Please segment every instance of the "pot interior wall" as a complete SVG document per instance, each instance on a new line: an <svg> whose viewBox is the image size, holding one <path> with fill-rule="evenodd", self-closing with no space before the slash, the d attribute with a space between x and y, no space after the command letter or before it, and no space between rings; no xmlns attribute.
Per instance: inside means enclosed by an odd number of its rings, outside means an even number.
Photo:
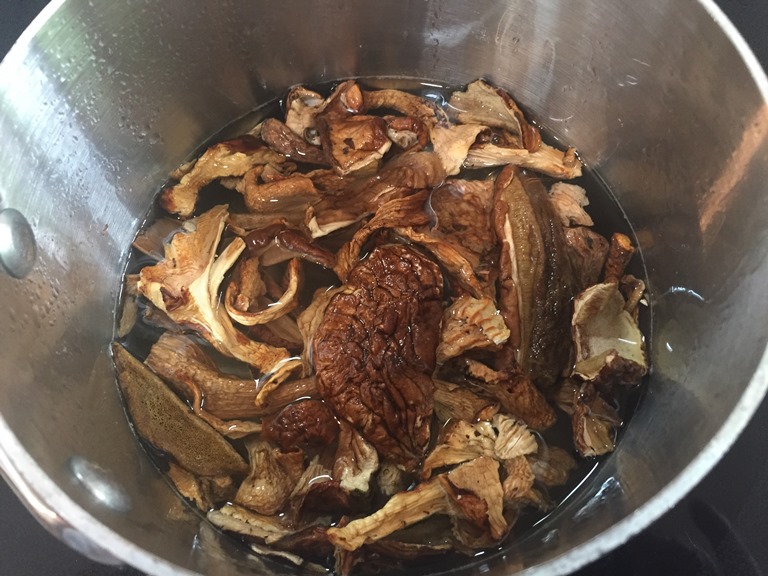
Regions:
<svg viewBox="0 0 768 576"><path fill-rule="evenodd" d="M119 535L171 564L202 573L236 574L268 569L240 555L230 562L229 543L184 509L136 444L120 406L108 353L125 250L167 174L219 129L297 83L318 83L354 76L400 76L460 84L481 76L507 88L549 134L578 148L584 160L606 180L642 239L653 304L652 374L648 392L617 449L564 506L503 552L474 559L471 569L496 572L548 563L560 570L584 560L572 556L559 565L557 559L635 513L648 514L650 500L679 476L708 445L713 459L733 438L723 426L740 427L759 401L764 385L752 381L768 342L767 250L768 112L763 98L741 57L708 13L693 0L679 0L643 5L626 0L610 3L556 1L401 2L397 1L173 2L130 1L92 5L84 0L66 0L26 42L17 45L0 67L0 207L12 206L28 216L37 236L39 263L24 281L0 276L5 328L0 337L0 414L25 451L70 498ZM674 502L674 490L652 504L657 514ZM604 542L608 548L633 530L625 527ZM142 555L130 561L150 567Z"/></svg>

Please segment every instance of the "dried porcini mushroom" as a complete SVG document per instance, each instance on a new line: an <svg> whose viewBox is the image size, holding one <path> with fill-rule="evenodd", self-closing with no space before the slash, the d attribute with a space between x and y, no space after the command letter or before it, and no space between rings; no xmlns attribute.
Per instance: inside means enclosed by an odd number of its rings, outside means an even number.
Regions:
<svg viewBox="0 0 768 576"><path fill-rule="evenodd" d="M570 259L567 254L563 229L550 201L546 190L536 177L522 173L512 166L503 169L496 180L496 198L493 217L496 231L501 245L499 305L510 332L509 344L521 369L543 388L553 386L569 359L569 337L570 303L575 293L575 280Z"/></svg>
<svg viewBox="0 0 768 576"><path fill-rule="evenodd" d="M434 369L439 326L434 320L440 316L443 286L442 275L434 263L406 246L392 245L376 249L350 272L344 290L331 298L315 334L313 344L313 362L319 391L338 416L357 428L365 438L381 452L409 468L414 468L425 452L429 438L429 422L432 411L433 387L430 375Z"/></svg>
<svg viewBox="0 0 768 576"><path fill-rule="evenodd" d="M549 147L508 93L478 79L444 101L390 89L368 91L353 79L339 83L328 97L298 85L287 94L283 118L265 118L243 137L214 144L199 159L177 168L158 203L177 219L162 219L135 239L134 248L155 262L126 277L126 314L119 335L131 347L142 324L149 327L153 338L138 353L145 365L119 347L114 350L120 384L138 434L169 456L169 477L180 493L207 514L211 524L239 535L255 552L314 571L330 561L341 572L409 566L450 550L468 554L502 543L524 509L551 510L547 487L564 485L575 466L572 449L555 446L561 431L548 431L560 407L570 420L575 454L591 458L612 450L619 425L618 386L635 384L648 369L637 324L646 285L625 271L634 250L628 237L617 233L609 241L593 229L583 188L559 181L547 188L530 170L564 179L582 174L575 150ZM216 194L227 195L233 207L217 205Z"/></svg>
<svg viewBox="0 0 768 576"><path fill-rule="evenodd" d="M200 345L187 336L168 333L164 333L152 347L145 362L152 371L170 384L188 402L194 407L203 407L206 412L224 420L257 417L259 412L254 405L258 392L257 382L253 379L246 379L223 374Z"/></svg>
<svg viewBox="0 0 768 576"><path fill-rule="evenodd" d="M555 413L542 393L526 375L512 371L497 371L475 360L467 359L465 363L465 370L469 383L479 391L497 400L504 411L522 420L530 427L537 430L543 430L550 427L555 422Z"/></svg>
<svg viewBox="0 0 768 576"><path fill-rule="evenodd" d="M625 384L636 384L646 374L648 367L644 346L644 337L631 314L625 310L625 302L616 283L604 283L591 286L577 296L574 303L573 332L576 363L572 372L587 380L608 380Z"/></svg>
<svg viewBox="0 0 768 576"><path fill-rule="evenodd" d="M294 488L296 482L303 472L303 454L296 452L292 454L283 454L268 443L261 440L252 440L248 446L248 451L250 463L250 473L240 485L234 499L235 503L260 514L272 515L284 508Z"/></svg>
<svg viewBox="0 0 768 576"><path fill-rule="evenodd" d="M180 466L192 473L204 476L216 476L243 473L247 467L242 458L227 441L207 424L195 416L183 402L177 398L164 382L120 345L114 344L112 350L117 369L119 384L135 427L139 435L156 448L171 455Z"/></svg>
<svg viewBox="0 0 768 576"><path fill-rule="evenodd" d="M212 344L219 351L263 370L269 369L279 361L289 356L287 351L250 340L238 333L225 313L218 306L218 289L224 274L231 266L245 247L242 240L236 239L216 258L216 249L223 230L227 213L227 206L217 206L197 218L194 231L176 234L166 247L164 260L153 266L146 267L141 270L138 291L177 323L198 333Z"/></svg>
<svg viewBox="0 0 768 576"><path fill-rule="evenodd" d="M333 444L339 432L339 426L329 408L322 401L311 399L302 399L288 405L275 415L263 419L263 428L262 437L274 443L286 452L311 446L323 446Z"/></svg>
<svg viewBox="0 0 768 576"><path fill-rule="evenodd" d="M440 363L473 349L496 349L508 339L510 333L504 322L500 312L496 309L495 302L490 297L484 296L479 299L466 295L462 295L449 307L445 311L443 319L440 340L437 350L437 359Z"/></svg>
<svg viewBox="0 0 768 576"><path fill-rule="evenodd" d="M519 107L505 91L490 85L482 80L477 80L467 85L466 91L457 91L453 93L449 101L449 110L462 124L477 124L492 128L502 129L519 138L521 144L528 152L535 152L541 145L541 138L537 129L528 123Z"/></svg>
<svg viewBox="0 0 768 576"><path fill-rule="evenodd" d="M179 183L164 190L160 198L160 204L167 212L186 218L193 214L199 193L201 188L219 178L235 176L241 176L255 166L270 163L278 163L283 161L284 157L268 148L256 138L247 135L240 138L219 143L210 148L195 162L193 167L183 175Z"/></svg>

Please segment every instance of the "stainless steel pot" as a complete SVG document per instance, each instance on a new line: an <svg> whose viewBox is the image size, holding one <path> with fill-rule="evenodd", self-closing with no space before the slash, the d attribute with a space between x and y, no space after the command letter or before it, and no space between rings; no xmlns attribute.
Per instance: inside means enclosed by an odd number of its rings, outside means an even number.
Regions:
<svg viewBox="0 0 768 576"><path fill-rule="evenodd" d="M296 83L315 83L351 76L406 76L458 84L483 76L509 89L549 133L573 145L610 186L642 239L652 294L653 332L650 349L654 367L649 389L615 453L553 514L503 551L478 557L454 573L559 574L574 570L625 541L667 510L715 464L744 426L768 387L768 200L768 81L742 40L710 0L665 0L651 3L548 0L407 1L401 0L239 1L217 2L64 0L52 2L0 64L0 260L10 274L0 274L1 311L5 328L0 334L0 468L42 523L76 549L105 562L126 562L154 574L242 574L290 572L266 560L249 557L190 513L178 513L178 500L137 446L120 405L107 352L125 250L165 176L211 134Z"/></svg>

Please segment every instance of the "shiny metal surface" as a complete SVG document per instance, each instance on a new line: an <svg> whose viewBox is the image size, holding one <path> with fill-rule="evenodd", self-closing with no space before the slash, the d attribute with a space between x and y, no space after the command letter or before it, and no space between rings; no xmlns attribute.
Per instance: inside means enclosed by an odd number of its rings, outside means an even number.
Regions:
<svg viewBox="0 0 768 576"><path fill-rule="evenodd" d="M32 229L25 217L19 212L12 208L0 210L0 265L7 273L16 278L23 278L29 273L34 265L36 254L36 246Z"/></svg>
<svg viewBox="0 0 768 576"><path fill-rule="evenodd" d="M651 351L654 366L649 391L613 455L561 508L504 551L470 560L455 573L566 573L625 541L676 502L722 455L751 415L768 386L768 225L768 82L732 28L709 1L673 0L652 3L579 1L395 1L177 2L65 0L51 4L0 65L0 208L15 208L28 218L37 240L37 262L24 280L0 275L0 310L5 328L0 336L0 467L45 524L94 558L106 548L119 559L156 574L220 574L289 573L266 560L249 558L192 514L179 509L177 499L137 447L122 411L107 355L124 252L166 174L212 134L295 83L316 83L349 76L406 76L459 84L483 76L509 89L551 135L577 146L586 162L607 181L642 239L651 289L654 318Z"/></svg>

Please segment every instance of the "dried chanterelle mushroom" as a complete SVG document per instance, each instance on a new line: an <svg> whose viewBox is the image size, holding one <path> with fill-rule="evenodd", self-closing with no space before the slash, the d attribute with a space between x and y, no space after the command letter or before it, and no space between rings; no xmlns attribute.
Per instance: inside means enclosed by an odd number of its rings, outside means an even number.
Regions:
<svg viewBox="0 0 768 576"><path fill-rule="evenodd" d="M287 94L284 117L267 118L244 136L214 144L199 158L174 172L158 203L169 215L141 234L133 244L145 265L126 276L126 292L134 303L134 333L122 326L113 349L120 387L138 436L167 458L168 478L213 524L247 542L255 552L314 569L324 562L338 574L363 573L372 565L411 573L417 563L452 554L472 554L508 540L521 509L549 510L557 500L556 490L572 481L577 457L595 457L612 451L622 419L618 407L623 391L638 384L648 370L644 339L637 323L646 285L625 270L634 250L629 237L617 233L609 240L594 230L586 193L578 184L550 180L579 177L583 168L574 150L550 147L508 93L481 80L446 95L444 109L430 99L395 89L369 90L348 79L326 96L298 85ZM553 444L569 432L573 445Z"/></svg>

